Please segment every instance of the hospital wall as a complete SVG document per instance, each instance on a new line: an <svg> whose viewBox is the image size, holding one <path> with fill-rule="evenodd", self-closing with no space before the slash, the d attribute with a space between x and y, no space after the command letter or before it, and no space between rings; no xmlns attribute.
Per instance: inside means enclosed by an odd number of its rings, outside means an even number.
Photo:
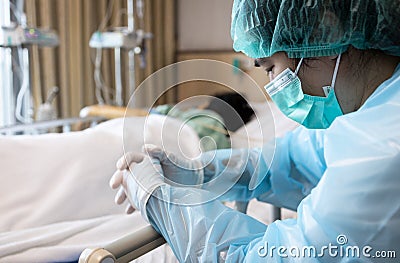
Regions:
<svg viewBox="0 0 400 263"><path fill-rule="evenodd" d="M245 78L244 74L248 74L255 81L267 98L267 94L264 91L263 86L268 82L268 78L264 71L254 67L254 61L242 54L233 51L232 46L233 42L230 36L231 11L233 1L197 0L178 0L177 15L177 46L176 55L177 61L182 61L194 59L208 59L220 61L239 67L243 72L233 69L231 73L223 75L221 79L228 79L238 84L234 86L239 88L239 92L243 93L250 101L262 102L265 98L259 96L259 93L248 87L239 85L244 77ZM201 94L210 95L230 90L229 88L219 84L201 81L187 83L179 86L177 93L178 101L194 95Z"/></svg>

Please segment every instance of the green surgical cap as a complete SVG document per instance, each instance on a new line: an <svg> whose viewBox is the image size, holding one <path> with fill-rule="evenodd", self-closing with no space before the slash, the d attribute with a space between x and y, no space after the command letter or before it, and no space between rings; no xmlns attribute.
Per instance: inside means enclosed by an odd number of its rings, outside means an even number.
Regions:
<svg viewBox="0 0 400 263"><path fill-rule="evenodd" d="M400 56L400 0L235 0L233 2L231 34L235 51L240 51L250 57L255 58L269 57L278 51L284 51L292 58L327 56L334 55L344 52L351 45L360 50L373 49L381 50L390 55Z"/></svg>

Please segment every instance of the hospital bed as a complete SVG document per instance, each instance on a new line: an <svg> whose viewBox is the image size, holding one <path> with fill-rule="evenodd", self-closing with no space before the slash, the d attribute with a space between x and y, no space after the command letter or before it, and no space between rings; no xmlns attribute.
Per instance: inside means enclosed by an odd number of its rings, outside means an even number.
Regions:
<svg viewBox="0 0 400 263"><path fill-rule="evenodd" d="M161 138L168 143L164 146L171 151L177 151L177 132L184 153L191 157L199 154L199 138L189 126L182 127L182 122L163 116L149 115L149 117L130 117L124 120L120 118L106 121L100 117L79 118L75 120L69 119L56 124L61 127L72 126L74 122L88 122L89 129L55 134L8 136L0 135L0 166L2 175L0 213L0 262L65 262L76 261L81 255L81 259L90 262L114 262L127 262L135 258L134 262L177 262L168 245L162 245L165 241L136 212L131 215L125 215L122 208L113 203L115 192L108 187L108 181L115 169L115 162L123 153L123 147L127 151L134 150L138 151L144 143L162 144ZM262 136L279 136L292 129L297 125L284 117L273 107L273 112L277 134L258 134L259 125L272 125L271 116L262 116L265 105L261 104L254 107L259 116L259 121L253 120L231 135L232 147L239 148L245 145L252 147L262 145ZM271 222L269 205L252 200L247 209L248 214L265 223ZM10 127L0 130L0 134L21 134L24 127ZM103 258L90 258L87 248L99 252ZM27 126L28 130L36 129L40 130L51 128L42 122L40 127L34 125ZM164 127L168 118L168 133L163 133L160 127ZM148 126L146 136L144 129L146 121ZM250 145L247 144L246 136L250 138ZM65 127L65 132L72 129Z"/></svg>

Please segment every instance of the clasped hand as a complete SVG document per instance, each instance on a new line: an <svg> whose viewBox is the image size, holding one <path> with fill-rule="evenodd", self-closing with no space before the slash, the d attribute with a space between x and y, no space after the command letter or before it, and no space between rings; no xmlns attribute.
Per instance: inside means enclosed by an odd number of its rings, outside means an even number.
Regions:
<svg viewBox="0 0 400 263"><path fill-rule="evenodd" d="M194 186L203 182L203 169L199 160L188 160L178 157L172 153L168 153L157 147L150 145L146 145L143 149L143 153L131 152L127 153L119 159L116 166L117 170L113 175L110 181L110 186L113 190L119 188L115 198L115 202L120 205L128 198L129 203L125 211L129 214L136 210L141 211L144 218L148 221L145 207L149 198L157 187L167 184L176 186L189 185Z"/></svg>

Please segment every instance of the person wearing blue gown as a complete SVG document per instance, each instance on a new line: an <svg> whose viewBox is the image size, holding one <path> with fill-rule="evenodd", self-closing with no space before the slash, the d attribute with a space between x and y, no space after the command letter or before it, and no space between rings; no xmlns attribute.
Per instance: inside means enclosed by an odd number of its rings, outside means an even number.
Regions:
<svg viewBox="0 0 400 263"><path fill-rule="evenodd" d="M121 187L116 196L117 204L129 199L130 211L137 208L143 216L166 240L180 262L399 262L400 252L400 8L398 1L382 0L350 0L336 1L314 0L233 0L231 33L235 49L254 59L256 64L268 73L270 81L265 87L272 100L285 115L302 125L271 144L251 149L223 149L210 153L206 152L194 160L185 159L153 146L146 146L143 153L128 153L120 159L110 183L113 188ZM297 211L297 218L280 220L266 225L247 215L226 207L221 201L232 200L247 201L253 198Z"/></svg>

